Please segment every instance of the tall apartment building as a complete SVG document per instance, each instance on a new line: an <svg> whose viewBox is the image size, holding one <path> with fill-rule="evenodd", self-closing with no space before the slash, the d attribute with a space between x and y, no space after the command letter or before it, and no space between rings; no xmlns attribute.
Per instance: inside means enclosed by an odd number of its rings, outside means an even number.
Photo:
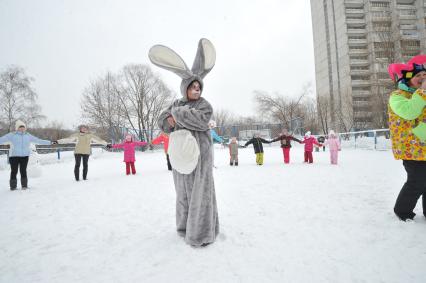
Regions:
<svg viewBox="0 0 426 283"><path fill-rule="evenodd" d="M311 6L315 59L316 83L317 98L325 100L328 104L329 121L334 129L342 130L355 129L362 129L380 126L380 121L387 117L382 111L387 107L379 104L387 101L387 97L394 87L386 70L390 62L405 62L413 56L426 52L426 0L311 0Z"/></svg>

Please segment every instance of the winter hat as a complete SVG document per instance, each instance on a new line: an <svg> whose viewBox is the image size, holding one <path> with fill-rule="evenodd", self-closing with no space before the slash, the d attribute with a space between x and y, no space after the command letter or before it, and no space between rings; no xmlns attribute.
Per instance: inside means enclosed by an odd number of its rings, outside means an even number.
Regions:
<svg viewBox="0 0 426 283"><path fill-rule="evenodd" d="M307 137L311 136L311 132L309 131L308 130L305 134L306 138Z"/></svg>
<svg viewBox="0 0 426 283"><path fill-rule="evenodd" d="M22 121L21 120L17 120L15 123L15 128L16 132L21 126L22 128L22 126L26 128L26 124Z"/></svg>
<svg viewBox="0 0 426 283"><path fill-rule="evenodd" d="M170 71L182 78L180 89L184 101L187 101L187 90L190 84L195 81L199 81L202 91L204 87L203 79L211 70L215 66L216 54L213 44L208 39L202 38L199 42L197 51L191 71L182 58L173 50L163 45L154 45L149 51L149 58L153 64Z"/></svg>
<svg viewBox="0 0 426 283"><path fill-rule="evenodd" d="M82 124L78 126L78 130L81 131L81 127L82 129L83 127L87 129L88 131L89 129L89 127L87 125L83 124Z"/></svg>
<svg viewBox="0 0 426 283"><path fill-rule="evenodd" d="M415 56L411 59L405 64L397 63L390 64L388 68L388 72L392 80L397 81L401 81L405 83L406 83L413 77L418 73L422 71L426 71L424 65L426 62L426 55L419 55Z"/></svg>
<svg viewBox="0 0 426 283"><path fill-rule="evenodd" d="M210 120L208 124L210 128L215 128L217 125L215 121L214 120Z"/></svg>
<svg viewBox="0 0 426 283"><path fill-rule="evenodd" d="M329 133L329 137L334 137L332 138L336 137L336 135L334 131L332 130L330 130Z"/></svg>
<svg viewBox="0 0 426 283"><path fill-rule="evenodd" d="M197 165L200 153L199 147L197 142L193 135L187 130L179 130L171 133L169 139L169 143L168 152L171 164L173 168L182 174L189 174L193 172Z"/></svg>

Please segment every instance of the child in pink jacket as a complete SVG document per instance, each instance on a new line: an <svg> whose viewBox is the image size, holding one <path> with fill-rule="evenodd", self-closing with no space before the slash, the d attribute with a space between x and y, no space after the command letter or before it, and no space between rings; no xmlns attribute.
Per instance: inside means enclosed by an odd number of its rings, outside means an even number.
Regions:
<svg viewBox="0 0 426 283"><path fill-rule="evenodd" d="M304 162L307 163L313 163L313 154L312 156L313 148L314 144L318 146L322 146L316 139L314 136L311 136L311 132L310 131L306 132L306 133L302 142L300 142L304 144Z"/></svg>
<svg viewBox="0 0 426 283"><path fill-rule="evenodd" d="M325 145L329 145L330 157L331 164L337 165L338 157L338 151L342 150L341 149L341 146L339 140L337 136L333 130L332 129L329 133L328 139L326 140Z"/></svg>
<svg viewBox="0 0 426 283"><path fill-rule="evenodd" d="M136 174L135 166L134 164L136 160L135 159L135 147L142 146L146 145L148 143L144 142L134 141L132 135L128 134L127 134L124 142L120 144L116 144L112 145L112 148L123 148L124 150L124 161L126 164L126 175L130 175L130 168L133 175Z"/></svg>

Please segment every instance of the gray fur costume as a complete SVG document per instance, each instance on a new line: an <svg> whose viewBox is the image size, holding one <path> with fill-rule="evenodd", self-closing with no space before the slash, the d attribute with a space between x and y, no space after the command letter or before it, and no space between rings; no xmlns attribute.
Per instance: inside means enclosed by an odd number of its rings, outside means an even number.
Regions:
<svg viewBox="0 0 426 283"><path fill-rule="evenodd" d="M192 81L198 81L203 91L203 79L215 64L215 50L211 42L206 39L200 39L198 48L192 69L190 70L180 56L169 48L161 45L154 45L149 52L149 58L153 64L173 72L182 78L181 88L182 98L177 100L160 115L158 122L160 128L167 133L183 129L189 130L196 140L200 149L200 153L196 167L190 174L181 174L173 168L173 175L177 197L176 202L176 221L178 234L184 237L186 243L195 246L200 246L214 242L219 232L219 225L214 183L213 172L212 140L208 124L214 112L209 102L202 97L195 101L187 99L187 90ZM171 115L177 123L173 129L167 120Z"/></svg>

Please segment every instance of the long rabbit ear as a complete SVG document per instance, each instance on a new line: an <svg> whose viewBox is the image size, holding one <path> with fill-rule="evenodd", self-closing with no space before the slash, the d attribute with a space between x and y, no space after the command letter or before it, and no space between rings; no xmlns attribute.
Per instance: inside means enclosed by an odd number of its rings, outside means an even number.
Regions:
<svg viewBox="0 0 426 283"><path fill-rule="evenodd" d="M215 49L213 45L208 39L202 38L199 42L197 53L192 67L192 73L199 76L203 78L207 75L214 66L215 65L216 57L216 53Z"/></svg>
<svg viewBox="0 0 426 283"><path fill-rule="evenodd" d="M168 70L173 72L179 76L184 79L191 78L192 74L182 58L174 51L166 46L160 45L154 45L149 51L148 56L152 63L160 67Z"/></svg>

